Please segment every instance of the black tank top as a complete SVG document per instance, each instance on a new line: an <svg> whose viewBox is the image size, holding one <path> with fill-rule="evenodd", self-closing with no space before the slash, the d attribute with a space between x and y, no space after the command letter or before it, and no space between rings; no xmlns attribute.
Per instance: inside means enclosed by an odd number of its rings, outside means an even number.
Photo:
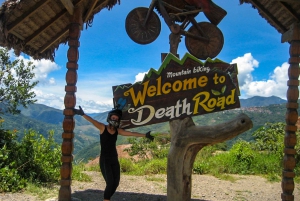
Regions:
<svg viewBox="0 0 300 201"><path fill-rule="evenodd" d="M100 155L102 156L109 157L118 156L116 148L116 144L118 133L117 129L116 132L114 134L110 134L108 131L106 125L104 131L101 135L100 133L100 142L101 148Z"/></svg>

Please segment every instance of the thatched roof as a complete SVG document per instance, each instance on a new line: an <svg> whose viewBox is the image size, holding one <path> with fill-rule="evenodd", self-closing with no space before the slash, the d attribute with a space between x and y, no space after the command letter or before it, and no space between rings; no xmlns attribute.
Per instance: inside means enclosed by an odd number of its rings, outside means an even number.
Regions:
<svg viewBox="0 0 300 201"><path fill-rule="evenodd" d="M44 58L54 60L55 49L62 43L67 43L69 19L71 15L73 7L79 5L84 7L83 17L85 25L90 25L95 14L99 12L104 8L112 8L115 4L119 3L119 0L6 0L0 9L0 46L11 48L15 50L16 54L23 52L31 56L36 59L40 59ZM288 31L293 24L300 21L300 0L238 0L242 3L248 3L258 10L259 14L268 21L268 23L276 29L279 33L283 34Z"/></svg>
<svg viewBox="0 0 300 201"><path fill-rule="evenodd" d="M36 59L42 59L42 58L54 60L55 51L61 43L66 43L67 41L69 27L70 17L74 7L79 6L83 6L83 18L85 25L91 25L94 15L105 8L111 9L115 4L120 3L120 0L6 0L2 5L0 9L0 46L15 50L15 53L18 55L22 52Z"/></svg>
<svg viewBox="0 0 300 201"><path fill-rule="evenodd" d="M276 29L279 33L283 34L289 30L294 23L299 23L300 21L300 0L240 0L240 3L247 3L252 4L253 7L258 10L258 12L262 17L266 19L268 23Z"/></svg>

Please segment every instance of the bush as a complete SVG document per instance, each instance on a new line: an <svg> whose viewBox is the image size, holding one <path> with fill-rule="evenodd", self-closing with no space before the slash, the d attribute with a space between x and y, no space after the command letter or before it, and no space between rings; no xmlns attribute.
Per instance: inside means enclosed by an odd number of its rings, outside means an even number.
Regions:
<svg viewBox="0 0 300 201"><path fill-rule="evenodd" d="M19 159L20 173L21 177L29 179L34 182L57 182L59 178L60 174L60 168L61 164L60 159L61 155L60 146L55 142L53 137L54 133L53 131L50 131L47 139L40 135L36 132L30 129L25 135L21 141L19 148L18 161Z"/></svg>
<svg viewBox="0 0 300 201"><path fill-rule="evenodd" d="M60 158L61 154L60 147L53 139L54 132L50 131L47 139L32 130L27 131L20 143L16 141L17 138L16 131L3 130L1 127L0 132L0 192L14 192L20 190L26 186L26 182L33 182L37 183L46 182L57 182L59 178L61 165Z"/></svg>
<svg viewBox="0 0 300 201"><path fill-rule="evenodd" d="M154 174L166 174L167 166L167 160L165 159L153 159L149 161L144 167L144 173L145 175Z"/></svg>
<svg viewBox="0 0 300 201"><path fill-rule="evenodd" d="M17 131L11 131L0 128L0 192L15 192L20 190L26 186L26 181L25 179L20 177L18 169L17 170L18 167L15 161L17 155L18 155L16 151L18 146L17 142L15 141L17 137L16 132ZM1 119L0 126L2 126L3 119L2 121Z"/></svg>
<svg viewBox="0 0 300 201"><path fill-rule="evenodd" d="M132 172L135 168L133 162L129 159L124 158L120 158L119 160L121 172L126 173Z"/></svg>

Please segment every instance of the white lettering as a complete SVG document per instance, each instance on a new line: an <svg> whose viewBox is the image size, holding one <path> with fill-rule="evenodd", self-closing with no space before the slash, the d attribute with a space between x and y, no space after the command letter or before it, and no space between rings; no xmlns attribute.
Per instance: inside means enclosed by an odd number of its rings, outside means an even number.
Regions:
<svg viewBox="0 0 300 201"><path fill-rule="evenodd" d="M195 67L193 69L193 73L205 72L208 73L210 72L210 67L200 66Z"/></svg>
<svg viewBox="0 0 300 201"><path fill-rule="evenodd" d="M179 100L177 101L175 106L171 106L164 108L159 108L155 111L154 107L149 105L145 105L138 108L132 108L128 109L128 113L133 114L133 113L137 113L137 118L135 119L131 119L131 123L135 125L144 125L151 121L154 117L158 119L160 119L164 117L169 117L169 119L177 118L184 114L190 115L193 112L190 109L190 103L187 103L187 99L186 97L183 101ZM149 115L144 115L142 114L148 114L148 111L147 112L147 113L144 111L149 110Z"/></svg>

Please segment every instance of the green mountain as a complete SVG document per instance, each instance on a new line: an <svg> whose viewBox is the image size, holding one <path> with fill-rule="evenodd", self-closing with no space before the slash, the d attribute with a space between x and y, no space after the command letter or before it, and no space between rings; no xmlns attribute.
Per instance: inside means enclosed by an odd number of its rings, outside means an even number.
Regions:
<svg viewBox="0 0 300 201"><path fill-rule="evenodd" d="M240 99L241 107L246 107L263 106L267 106L273 104L279 104L286 103L286 100L284 100L280 98L275 96L267 97L254 96L254 97L246 99Z"/></svg>
<svg viewBox="0 0 300 201"><path fill-rule="evenodd" d="M284 100L274 96L270 97L256 97L240 100L242 108L192 117L196 125L212 125L221 123L235 118L238 114L243 113L247 114L252 120L254 125L253 129L246 132L227 142L230 147L239 137L251 142L253 131L262 126L267 122L285 122L285 112L286 114L285 100ZM20 108L22 113L18 115L4 114L0 114L0 115L4 120L3 126L7 129L15 129L19 131L18 135L21 138L25 130L33 129L46 136L50 130L54 130L55 134L55 139L58 143L62 143L61 133L62 135L62 123L64 118L63 111L40 104L34 104L24 108ZM74 142L74 151L75 159L87 159L96 157L99 153L99 131L90 123L80 116L75 116L75 127L74 131L75 135L73 142ZM132 129L130 130L145 133L149 131L153 133L169 133L169 123L166 122ZM108 112L105 112L91 115L98 121L105 123ZM127 138L120 135L117 144L127 143Z"/></svg>

